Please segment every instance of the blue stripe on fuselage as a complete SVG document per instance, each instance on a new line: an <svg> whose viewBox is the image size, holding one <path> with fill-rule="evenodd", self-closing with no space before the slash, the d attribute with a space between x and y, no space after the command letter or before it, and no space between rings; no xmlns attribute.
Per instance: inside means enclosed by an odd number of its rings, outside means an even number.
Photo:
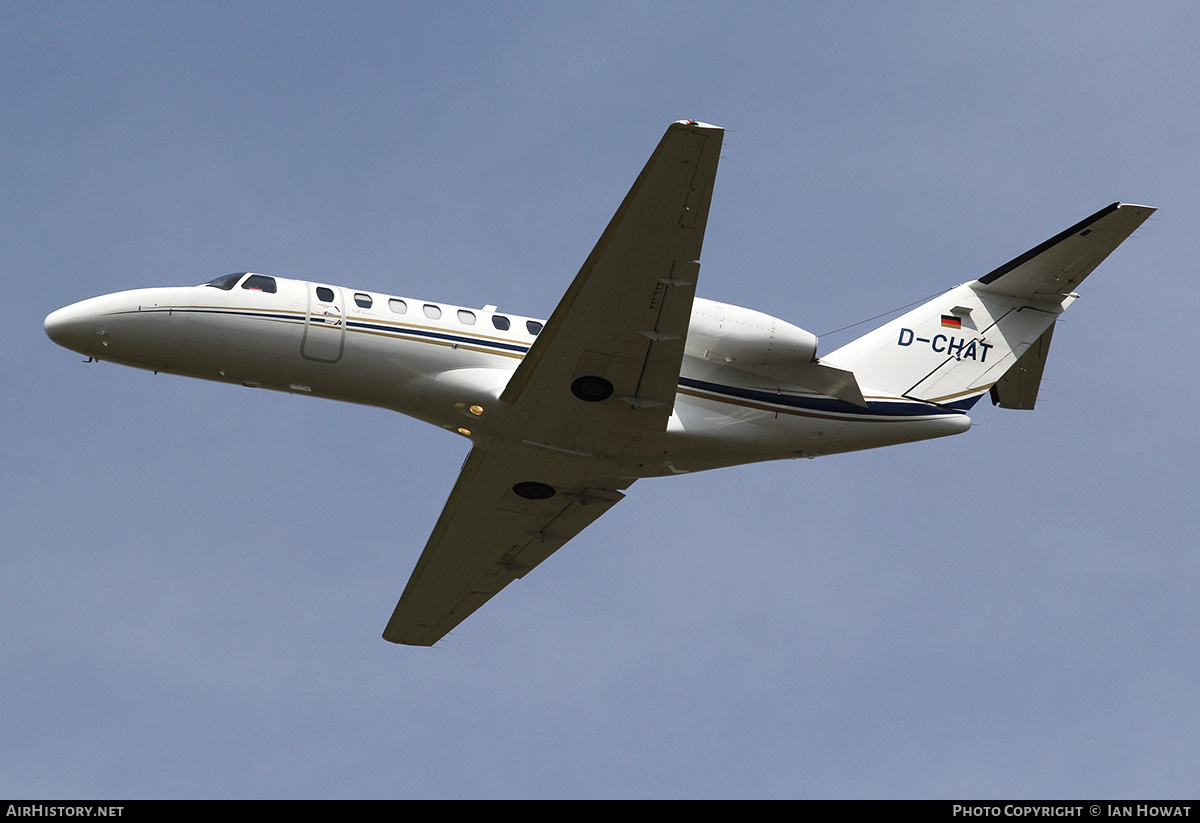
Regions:
<svg viewBox="0 0 1200 823"><path fill-rule="evenodd" d="M832 398L792 395L755 389L718 384L689 378L681 377L679 381L680 386L741 399L810 411L843 414L858 416L891 417L938 416L963 413L977 401L979 396L963 399L952 404L942 405L911 401L869 401L866 408L845 401Z"/></svg>

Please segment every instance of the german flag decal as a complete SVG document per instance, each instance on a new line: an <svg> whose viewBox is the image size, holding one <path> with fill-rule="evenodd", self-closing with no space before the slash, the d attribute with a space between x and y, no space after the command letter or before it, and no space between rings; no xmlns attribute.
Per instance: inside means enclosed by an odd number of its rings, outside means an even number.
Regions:
<svg viewBox="0 0 1200 823"><path fill-rule="evenodd" d="M941 315L941 323L942 327L957 329L961 329L962 324L961 319L953 315Z"/></svg>

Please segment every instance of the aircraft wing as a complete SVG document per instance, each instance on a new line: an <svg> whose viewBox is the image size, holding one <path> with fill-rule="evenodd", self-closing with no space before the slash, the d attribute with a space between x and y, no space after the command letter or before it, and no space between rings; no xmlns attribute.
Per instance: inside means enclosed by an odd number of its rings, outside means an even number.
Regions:
<svg viewBox="0 0 1200 823"><path fill-rule="evenodd" d="M551 425L562 412L553 406L545 410L538 397L549 391L565 404L572 398L557 395L564 388L593 397L608 390L623 403L593 403L636 428L663 428L673 406L698 273L700 255L723 134L721 129L689 121L671 125L500 398L503 402L528 410ZM588 377L601 378L581 388L575 381ZM539 437L545 434L544 426L534 425Z"/></svg>
<svg viewBox="0 0 1200 823"><path fill-rule="evenodd" d="M441 515L382 637L390 641L410 645L432 645L515 579L520 578L624 497L618 489L628 487L633 479L598 478L600 488L592 488L585 461L576 458L563 461L566 465L547 467L545 456L532 446L509 451L501 447L486 452L477 448L470 453ZM540 482L556 493L548 497L522 497L513 487L523 482Z"/></svg>
<svg viewBox="0 0 1200 823"><path fill-rule="evenodd" d="M614 505L637 477L667 473L652 444L665 430L672 411L699 268L699 259L723 134L719 128L689 121L671 125L545 326L506 386L498 405L482 418L483 429L383 635L390 642L431 646L515 578L521 577Z"/></svg>

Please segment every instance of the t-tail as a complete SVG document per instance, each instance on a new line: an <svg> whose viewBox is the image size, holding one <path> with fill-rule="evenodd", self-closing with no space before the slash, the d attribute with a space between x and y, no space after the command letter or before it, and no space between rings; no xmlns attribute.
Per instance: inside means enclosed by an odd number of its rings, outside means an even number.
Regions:
<svg viewBox="0 0 1200 823"><path fill-rule="evenodd" d="M1006 408L1033 409L1057 316L1079 296L1074 292L1081 282L1155 211L1152 207L1114 203L979 279L957 287L820 359L822 363L852 371L867 400L903 397L965 410L989 390L994 403Z"/></svg>

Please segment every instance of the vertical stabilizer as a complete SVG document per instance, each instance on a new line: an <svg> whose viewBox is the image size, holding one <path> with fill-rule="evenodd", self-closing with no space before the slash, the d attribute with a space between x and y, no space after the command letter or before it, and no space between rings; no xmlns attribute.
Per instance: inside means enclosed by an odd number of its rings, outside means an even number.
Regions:
<svg viewBox="0 0 1200 823"><path fill-rule="evenodd" d="M1032 410L1035 405L1055 325L1051 325L1042 335L990 389L991 398L993 403L1003 408L1026 410Z"/></svg>

